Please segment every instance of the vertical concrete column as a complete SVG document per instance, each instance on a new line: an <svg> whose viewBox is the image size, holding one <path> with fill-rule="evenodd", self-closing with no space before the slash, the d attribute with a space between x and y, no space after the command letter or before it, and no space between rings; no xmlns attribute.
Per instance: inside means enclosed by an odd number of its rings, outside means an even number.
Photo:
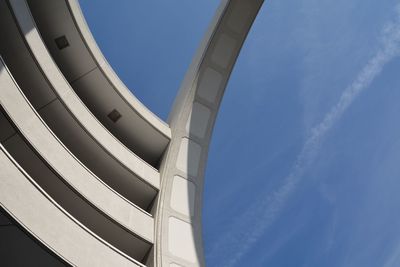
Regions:
<svg viewBox="0 0 400 267"><path fill-rule="evenodd" d="M173 267L186 266L205 266L202 243L201 214L204 172L207 160L208 149L215 120L227 82L243 43L264 0L224 0L221 4L217 12L184 80L169 119L172 135L171 143L164 157L161 168L161 191L159 197L156 218L155 266L169 266Z"/></svg>

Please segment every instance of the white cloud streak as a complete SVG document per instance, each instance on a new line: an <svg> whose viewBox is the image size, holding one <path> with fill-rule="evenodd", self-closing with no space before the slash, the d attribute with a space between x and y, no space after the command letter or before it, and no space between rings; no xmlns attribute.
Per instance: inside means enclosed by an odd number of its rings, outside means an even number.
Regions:
<svg viewBox="0 0 400 267"><path fill-rule="evenodd" d="M399 266L400 262L400 246L397 246L390 256L386 261L384 265L384 267L395 267Z"/></svg>
<svg viewBox="0 0 400 267"><path fill-rule="evenodd" d="M244 229L239 233L233 233L229 231L218 240L211 249L210 258L217 258L224 257L222 266L235 266L259 239L275 220L300 181L305 171L314 161L319 151L320 144L329 131L342 116L343 114L359 95L364 90L369 87L372 82L382 71L386 64L399 55L400 49L400 4L396 9L396 19L384 27L381 42L381 47L375 55L370 59L366 65L359 73L351 85L344 90L339 100L324 117L322 121L312 130L296 160L291 172L284 180L282 186L271 195L261 201L259 205L255 205L241 216L234 223L235 229ZM251 229L245 228L250 224L249 219L256 223ZM227 258L227 251L232 252ZM225 246L229 243L229 247Z"/></svg>

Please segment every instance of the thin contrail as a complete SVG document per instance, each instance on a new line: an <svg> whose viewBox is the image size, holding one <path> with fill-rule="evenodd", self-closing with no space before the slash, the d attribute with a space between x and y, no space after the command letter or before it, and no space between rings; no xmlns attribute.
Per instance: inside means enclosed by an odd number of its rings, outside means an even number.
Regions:
<svg viewBox="0 0 400 267"><path fill-rule="evenodd" d="M226 261L223 266L234 266L251 248L265 231L274 221L286 203L288 199L303 175L305 170L314 162L316 156L319 151L319 146L327 133L339 119L356 98L364 89L368 88L371 83L381 72L384 66L390 61L400 54L400 6L396 7L397 15L396 20L386 25L383 30L382 42L382 46L361 71L351 85L346 88L342 94L337 104L325 115L323 119L311 132L296 160L291 172L284 180L282 186L270 196L265 199L261 200L260 205L255 205L234 222L236 226L240 225L244 227L243 222L250 219L256 221L255 225L250 229L247 228L238 234L228 233L220 238L211 251L210 257L215 257L226 256L221 250L222 244L231 244L235 251Z"/></svg>

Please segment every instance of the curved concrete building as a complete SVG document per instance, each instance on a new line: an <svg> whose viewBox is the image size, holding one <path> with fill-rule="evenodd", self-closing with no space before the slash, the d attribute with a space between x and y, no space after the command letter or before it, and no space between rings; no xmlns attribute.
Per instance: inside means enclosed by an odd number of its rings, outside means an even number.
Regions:
<svg viewBox="0 0 400 267"><path fill-rule="evenodd" d="M95 42L84 19L77 0L0 0L0 157L0 266L205 266L202 244L201 211L204 174L212 131L221 100L232 69L249 30L264 0L223 0L185 77L167 123L162 121L134 97L110 67Z"/></svg>

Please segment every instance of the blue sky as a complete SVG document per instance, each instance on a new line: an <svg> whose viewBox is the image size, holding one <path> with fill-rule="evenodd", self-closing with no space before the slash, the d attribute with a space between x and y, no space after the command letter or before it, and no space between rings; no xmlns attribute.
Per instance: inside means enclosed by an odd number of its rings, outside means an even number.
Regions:
<svg viewBox="0 0 400 267"><path fill-rule="evenodd" d="M272 0L265 3L244 46L227 88L215 128L207 168L203 215L204 244L208 266L270 266L274 267L331 266L400 267L400 123L400 81L398 71L400 64L400 2L392 0L383 1L361 0ZM80 0L81 4L92 31L104 53L118 74L139 99L162 118L166 118L185 72L218 3L214 0L156 1L142 1L120 0L117 5L105 0L97 1Z"/></svg>

